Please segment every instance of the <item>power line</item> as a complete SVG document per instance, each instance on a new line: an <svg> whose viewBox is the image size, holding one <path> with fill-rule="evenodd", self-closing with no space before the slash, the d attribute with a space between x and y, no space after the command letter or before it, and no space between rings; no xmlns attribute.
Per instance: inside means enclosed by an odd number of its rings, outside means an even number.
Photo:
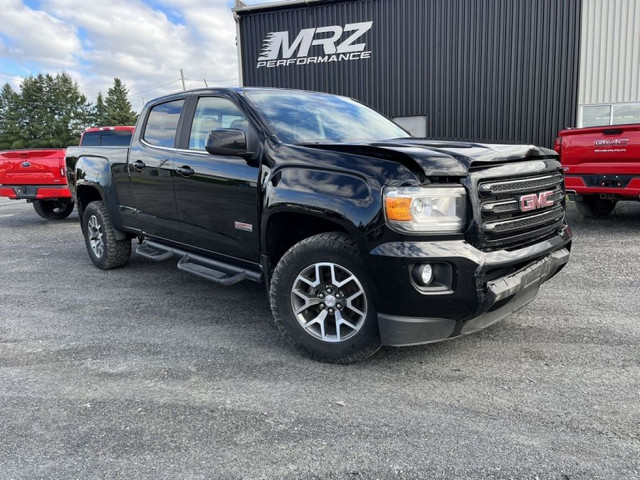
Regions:
<svg viewBox="0 0 640 480"><path fill-rule="evenodd" d="M221 79L207 80L207 83L228 82L226 81L236 81L239 79L236 77L228 79ZM203 82L203 79L186 78L185 76L185 80L200 82Z"/></svg>
<svg viewBox="0 0 640 480"><path fill-rule="evenodd" d="M171 82L149 89L133 93L129 93L129 96L135 96L155 90L157 90L173 84L176 83L181 82L181 79L178 79Z"/></svg>
<svg viewBox="0 0 640 480"><path fill-rule="evenodd" d="M180 78L175 80L159 86L145 90L136 92L130 92L128 96L131 97L139 96L144 93L146 93L163 88L176 83L182 82L182 78ZM213 83L233 81L237 81L238 79L236 76L235 78L223 79L207 80L207 83ZM199 82L204 82L200 79L189 78L185 77L185 80Z"/></svg>

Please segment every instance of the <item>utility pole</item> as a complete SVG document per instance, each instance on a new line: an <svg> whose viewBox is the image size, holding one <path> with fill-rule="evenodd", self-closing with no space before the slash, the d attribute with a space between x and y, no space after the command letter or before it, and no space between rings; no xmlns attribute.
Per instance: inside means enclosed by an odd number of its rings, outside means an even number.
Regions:
<svg viewBox="0 0 640 480"><path fill-rule="evenodd" d="M183 69L180 69L181 79L182 81L183 91L186 91L185 81L184 76Z"/></svg>
<svg viewBox="0 0 640 480"><path fill-rule="evenodd" d="M235 8L233 10L233 15L236 25L236 42L238 63L238 67L239 85L244 87L243 83L242 52L241 46L240 25L239 17L236 11L241 8L247 8L247 5L241 0L236 0Z"/></svg>

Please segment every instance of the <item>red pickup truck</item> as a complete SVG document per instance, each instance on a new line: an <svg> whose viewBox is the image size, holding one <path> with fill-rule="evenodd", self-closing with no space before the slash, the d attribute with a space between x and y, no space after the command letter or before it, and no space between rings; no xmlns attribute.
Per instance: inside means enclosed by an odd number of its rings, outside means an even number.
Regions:
<svg viewBox="0 0 640 480"><path fill-rule="evenodd" d="M65 166L66 149L32 149L28 150L12 150L0 152L0 197L7 197L11 199L24 199L32 203L36 212L43 218L56 220L63 219L70 215L74 206L70 191L67 185ZM81 136L80 145L87 146L129 146L134 126L117 126L115 127L94 127L86 129Z"/></svg>
<svg viewBox="0 0 640 480"><path fill-rule="evenodd" d="M618 201L627 200L640 201L640 124L630 124L570 129L561 131L555 143L555 150L559 153L565 176L565 187L570 199L576 201L577 209L586 217L603 217L609 215L614 209Z"/></svg>

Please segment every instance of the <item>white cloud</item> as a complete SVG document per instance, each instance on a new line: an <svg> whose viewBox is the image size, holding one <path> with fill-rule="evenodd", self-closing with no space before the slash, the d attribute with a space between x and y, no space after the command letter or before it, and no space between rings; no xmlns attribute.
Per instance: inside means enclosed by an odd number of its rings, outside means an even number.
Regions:
<svg viewBox="0 0 640 480"><path fill-rule="evenodd" d="M0 9L2 16L0 31L4 39L0 52L0 56L18 59L24 59L30 62L45 64L47 68L62 69L73 66L77 61L75 57L81 46L74 27L43 11L36 11L24 6L20 0L0 0Z"/></svg>
<svg viewBox="0 0 640 480"><path fill-rule="evenodd" d="M3 15L0 33L0 59L26 66L22 75L30 73L67 71L78 82L83 92L93 101L100 90L104 95L117 76L130 88L132 106L139 110L144 100L181 89L180 69L184 70L187 88L203 87L205 78L210 85L238 85L237 51L235 45L236 25L226 0L155 0L156 9L141 0L133 1L88 2L84 0L43 0L39 10L31 10L18 0L0 0ZM182 21L171 22L172 17ZM32 71L31 65L40 70Z"/></svg>

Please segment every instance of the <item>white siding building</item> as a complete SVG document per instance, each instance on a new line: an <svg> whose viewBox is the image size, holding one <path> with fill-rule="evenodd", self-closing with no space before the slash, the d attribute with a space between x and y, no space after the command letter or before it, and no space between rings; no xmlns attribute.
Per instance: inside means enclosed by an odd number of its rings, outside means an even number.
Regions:
<svg viewBox="0 0 640 480"><path fill-rule="evenodd" d="M590 126L611 124L640 123L640 0L582 0L580 56L577 126Z"/></svg>

